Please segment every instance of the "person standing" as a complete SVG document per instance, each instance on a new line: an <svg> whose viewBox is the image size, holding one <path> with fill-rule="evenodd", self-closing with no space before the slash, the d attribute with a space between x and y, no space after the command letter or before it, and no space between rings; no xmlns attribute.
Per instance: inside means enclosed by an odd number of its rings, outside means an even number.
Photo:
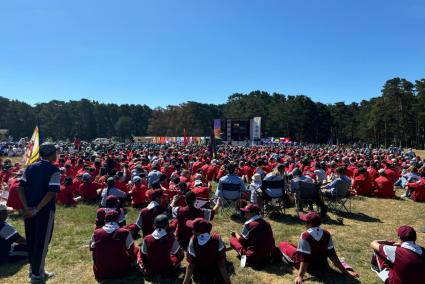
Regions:
<svg viewBox="0 0 425 284"><path fill-rule="evenodd" d="M81 149L81 140L78 135L76 135L74 141L74 148L78 151L82 150Z"/></svg>
<svg viewBox="0 0 425 284"><path fill-rule="evenodd" d="M56 194L60 191L60 171L53 163L56 161L58 148L52 143L43 143L39 148L41 159L33 164L27 167L21 179L19 193L20 198L24 207L25 227L25 231L28 248L28 252L31 274L29 279L31 283L40 283L53 276L53 273L45 271L44 267L49 243L52 237L55 209Z"/></svg>

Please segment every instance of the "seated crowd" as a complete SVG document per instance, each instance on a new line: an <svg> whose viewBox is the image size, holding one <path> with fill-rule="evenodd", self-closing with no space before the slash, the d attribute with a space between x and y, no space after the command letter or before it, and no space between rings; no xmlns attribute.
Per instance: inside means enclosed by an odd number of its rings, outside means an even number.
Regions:
<svg viewBox="0 0 425 284"><path fill-rule="evenodd" d="M302 283L306 272L322 271L329 267L327 257L342 272L351 277L359 277L353 268L337 256L331 234L320 226L327 212L326 198L360 195L379 198L395 198L395 187L405 188L403 196L417 202L425 202L425 165L419 157L377 149L373 150L324 147L275 146L247 147L222 146L212 160L206 147L160 146L61 154L56 163L61 172L61 188L56 201L66 206L76 206L80 202L98 204L99 208L93 217L95 226L90 246L93 256L93 269L95 277L100 279L121 277L127 274L136 266L146 278L157 275L178 276L183 258L188 262L183 283L204 282L231 283L226 266L226 252L232 248L243 265L262 268L282 260L298 269L295 283ZM413 283L425 274L425 250L416 244L416 234L412 227L402 226L397 232L401 242L374 241L371 245L374 251L372 262L373 268L383 280L389 283ZM284 200L285 206L293 202L306 226L306 231L302 232L297 246L285 241L275 242L272 225L261 217L269 201L275 199ZM5 205L0 210L0 259L25 255L25 240L6 221ZM214 217L221 207L234 206L245 220L240 233L229 232L229 246L225 244L219 235L213 232ZM0 182L4 191L8 191L7 206L19 211L22 207L17 191L22 171L19 164L12 165L9 159L0 163ZM125 205L139 209L137 220L127 220ZM308 187L312 190L307 202L305 192ZM313 203L320 208L319 213L312 211ZM133 241L142 236L140 246ZM305 204L311 212L303 214Z"/></svg>

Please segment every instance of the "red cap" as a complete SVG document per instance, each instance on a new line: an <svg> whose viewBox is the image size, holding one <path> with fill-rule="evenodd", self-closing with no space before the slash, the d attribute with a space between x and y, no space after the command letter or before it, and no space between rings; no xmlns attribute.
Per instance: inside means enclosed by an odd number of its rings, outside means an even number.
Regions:
<svg viewBox="0 0 425 284"><path fill-rule="evenodd" d="M413 227L405 225L401 226L397 229L397 234L401 241L416 241L416 232Z"/></svg>
<svg viewBox="0 0 425 284"><path fill-rule="evenodd" d="M117 205L119 201L117 197L113 195L109 195L110 196L107 196L105 201L106 201L107 208L108 207L115 206Z"/></svg>
<svg viewBox="0 0 425 284"><path fill-rule="evenodd" d="M321 222L321 218L319 214L317 212L313 211L306 214L301 214L300 217L301 220L306 222L314 227L316 227L320 226Z"/></svg>
<svg viewBox="0 0 425 284"><path fill-rule="evenodd" d="M201 234L210 232L212 228L212 225L202 217L200 217L193 220L189 220L186 222L186 226Z"/></svg>
<svg viewBox="0 0 425 284"><path fill-rule="evenodd" d="M106 213L105 218L105 222L116 222L118 220L119 214L116 210L110 210Z"/></svg>
<svg viewBox="0 0 425 284"><path fill-rule="evenodd" d="M241 211L246 212L255 213L259 213L261 210L259 206L255 204L251 204L253 203L246 205L245 207L240 209Z"/></svg>

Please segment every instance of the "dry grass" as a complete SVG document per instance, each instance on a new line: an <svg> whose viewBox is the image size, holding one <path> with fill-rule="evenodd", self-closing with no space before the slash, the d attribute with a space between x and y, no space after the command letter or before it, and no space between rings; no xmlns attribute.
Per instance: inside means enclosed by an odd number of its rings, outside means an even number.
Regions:
<svg viewBox="0 0 425 284"><path fill-rule="evenodd" d="M344 225L337 225L335 220L337 216L331 213L331 220L324 225L333 235L338 255L346 258L348 262L360 273L360 283L380 283L369 267L371 252L368 245L372 239L396 239L395 228L403 224L409 224L418 229L425 225L425 204L420 204L409 201L393 200L382 200L367 198L360 198L354 201L353 216L344 216ZM87 247L93 228L96 206L80 205L76 208L68 208L58 207L54 234L47 260L47 268L57 274L49 283L95 283L92 270L91 255ZM292 283L296 271L282 264L272 266L262 271L257 271L250 268L241 269L235 251L228 251L228 260L233 264L235 271L231 278L234 283ZM291 208L285 216L277 220L271 220L274 231L276 242L284 240L296 243L300 234L304 229L304 225L294 217L295 213ZM27 281L28 264L11 264L0 267L1 283L23 283ZM242 225L219 214L214 222L214 230L221 234L227 243L230 230L239 231ZM338 272L334 271L325 274L322 278L307 278L306 283L355 283ZM105 281L105 283L116 283L141 282L143 278L135 271L129 277L114 281ZM23 234L23 220L12 215L9 220ZM130 221L135 220L137 212L130 208L127 219ZM168 279L157 280L157 283L176 283L178 280ZM425 244L425 234L419 233L418 238L418 243Z"/></svg>

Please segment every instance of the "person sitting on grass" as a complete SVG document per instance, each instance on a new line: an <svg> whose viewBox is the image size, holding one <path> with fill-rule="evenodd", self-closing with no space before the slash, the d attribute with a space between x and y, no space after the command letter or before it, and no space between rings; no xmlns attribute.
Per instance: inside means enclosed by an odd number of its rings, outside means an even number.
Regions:
<svg viewBox="0 0 425 284"><path fill-rule="evenodd" d="M321 218L319 214L313 211L299 217L306 222L306 226L307 230L301 234L297 248L292 243L280 242L278 246L281 251L284 258L287 262L299 268L295 282L297 284L303 283L304 278L306 271L312 273L325 270L329 268L327 258L329 258L336 267L342 272L352 277L357 278L358 274L349 266L344 261L344 265L337 256L330 233L320 227L321 223Z"/></svg>
<svg viewBox="0 0 425 284"><path fill-rule="evenodd" d="M416 241L416 232L412 227L404 225L398 228L397 231L399 242L394 242L382 240L373 240L370 245L374 251L371 262L373 271L375 271L384 283L394 284L403 283L415 284L424 283L425 273L425 249L415 243Z"/></svg>
<svg viewBox="0 0 425 284"><path fill-rule="evenodd" d="M246 220L241 235L234 232L231 233L230 244L233 249L237 252L242 261L246 256L246 261L250 266L259 267L263 267L275 260L279 257L279 253L276 247L272 229L269 223L260 216L260 207L255 204L249 204L240 210L245 213L244 214Z"/></svg>
<svg viewBox="0 0 425 284"><path fill-rule="evenodd" d="M187 260L189 264L187 268L183 283L187 284L191 283L192 275L195 282L208 283L223 283L230 284L230 279L225 266L226 254L226 248L219 234L211 234L212 224L202 218L196 218L195 220L187 221L186 225L193 230L193 235L189 243L187 254Z"/></svg>
<svg viewBox="0 0 425 284"><path fill-rule="evenodd" d="M94 202L98 201L98 190L102 188L102 184L95 182L92 181L92 177L89 173L85 173L81 176L82 182L79 187L78 193L80 194L82 201L89 202Z"/></svg>
<svg viewBox="0 0 425 284"><path fill-rule="evenodd" d="M417 181L407 182L406 185L406 195L404 196L410 197L416 202L425 202L425 171L421 169L420 174L420 179Z"/></svg>
<svg viewBox="0 0 425 284"><path fill-rule="evenodd" d="M154 225L155 229L153 233L145 237L138 254L138 262L140 269L145 276L152 276L158 274L164 275L175 274L180 264L184 257L184 254L177 241L174 235L168 232L169 222L167 215L158 215L154 221Z"/></svg>
<svg viewBox="0 0 425 284"><path fill-rule="evenodd" d="M0 263L4 262L8 262L27 258L28 252L26 244L26 240L17 232L15 228L6 222L8 215L7 211L7 207L4 203L0 203Z"/></svg>
<svg viewBox="0 0 425 284"><path fill-rule="evenodd" d="M359 167L358 170L357 174L354 178L353 184L352 185L352 189L356 191L357 195L366 196L371 196L373 193L373 185L372 180L370 175L364 167Z"/></svg>
<svg viewBox="0 0 425 284"><path fill-rule="evenodd" d="M19 194L19 190L20 180L22 176L23 171L18 171L15 176L15 177L9 179L8 184L7 182L6 192L8 186L9 195L7 201L7 207L10 207L21 212L22 212L23 208L23 205L20 199ZM1 189L1 184L0 187Z"/></svg>
<svg viewBox="0 0 425 284"><path fill-rule="evenodd" d="M122 227L126 225L125 213L123 208L120 205L120 200L116 197L112 195L111 195L106 198L106 207L99 208L96 213L96 228L100 228L104 226L105 222L106 214L111 211L114 210L118 212L118 220L117 222L120 227Z"/></svg>
<svg viewBox="0 0 425 284"><path fill-rule="evenodd" d="M134 246L133 238L128 230L119 226L117 222L119 216L117 211L111 210L106 214L104 226L95 230L90 243L90 249L93 255L93 270L96 278L101 279L117 278L127 275L130 271L137 258L138 248Z"/></svg>
<svg viewBox="0 0 425 284"><path fill-rule="evenodd" d="M184 197L180 195L175 195L170 205L172 210L173 217L177 219L176 233L177 239L180 245L185 249L186 249L189 243L190 239L192 235L192 230L185 225L188 220L193 220L199 217L203 217L204 219L208 221L212 220L220 205L220 202L218 202L213 209L196 208L194 205L196 200L196 195L192 191L188 191ZM187 206L180 207L176 205L179 198L185 198Z"/></svg>
<svg viewBox="0 0 425 284"><path fill-rule="evenodd" d="M158 189L152 190L152 189L147 191L148 199L152 201L145 208L141 209L138 217L135 223L128 226L128 228L132 231L133 235L137 235L141 229L143 236L151 235L154 230L154 219L159 215L165 213L166 209L161 205L163 200L164 194L162 189Z"/></svg>
<svg viewBox="0 0 425 284"><path fill-rule="evenodd" d="M384 169L381 169L378 171L379 177L374 180L375 189L374 192L375 196L379 198L394 198L395 196L394 188L394 184L393 182L389 180Z"/></svg>
<svg viewBox="0 0 425 284"><path fill-rule="evenodd" d="M107 179L107 188L104 188L101 193L101 206L104 207L106 206L106 198L111 195L115 196L116 197L122 201L126 199L129 195L125 192L115 187L115 182L116 178L111 177Z"/></svg>
<svg viewBox="0 0 425 284"><path fill-rule="evenodd" d="M132 199L131 203L133 207L138 208L142 208L146 206L147 205L146 198L146 193L148 189L147 184L146 186L147 180L145 174L140 174L142 175L138 176L137 175L132 178L132 182L133 184L129 193L131 195Z"/></svg>
<svg viewBox="0 0 425 284"><path fill-rule="evenodd" d="M74 199L74 194L72 181L72 177L68 176L66 176L63 183L60 187L60 190L57 195L57 203L66 206L76 206L77 202Z"/></svg>

